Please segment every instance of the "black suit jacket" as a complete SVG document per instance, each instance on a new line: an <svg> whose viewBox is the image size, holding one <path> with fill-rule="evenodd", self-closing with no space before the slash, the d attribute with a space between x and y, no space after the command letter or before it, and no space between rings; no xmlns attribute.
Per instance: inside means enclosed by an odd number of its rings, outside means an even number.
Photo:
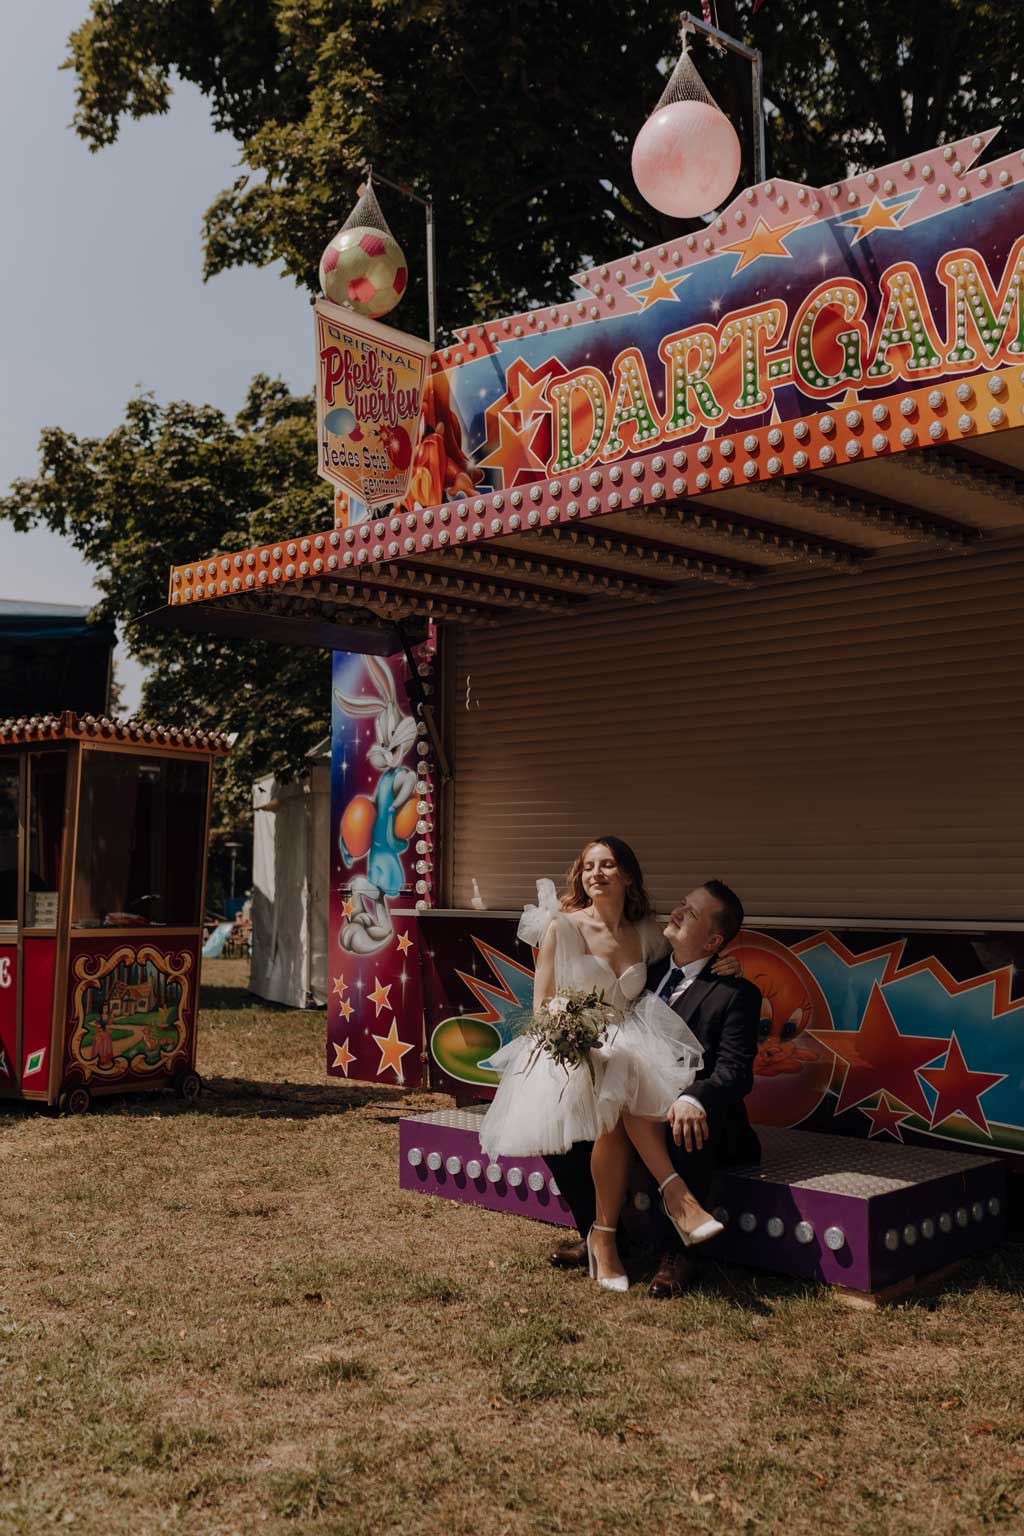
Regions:
<svg viewBox="0 0 1024 1536"><path fill-rule="evenodd" d="M707 1113L710 1132L716 1144L717 1162L730 1163L758 1161L760 1154L759 1142L749 1123L744 1100L753 1085L753 1067L757 1049L761 992L743 976L718 976L711 973L710 962L676 1001L674 1009L698 1038L705 1053L702 1068L687 1094L700 1102ZM647 985L651 992L656 991L673 959L669 956L648 966Z"/></svg>

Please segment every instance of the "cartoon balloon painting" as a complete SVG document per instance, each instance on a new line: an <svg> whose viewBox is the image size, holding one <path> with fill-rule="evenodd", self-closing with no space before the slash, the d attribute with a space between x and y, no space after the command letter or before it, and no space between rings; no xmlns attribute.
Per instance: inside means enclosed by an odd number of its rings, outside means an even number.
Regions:
<svg viewBox="0 0 1024 1536"><path fill-rule="evenodd" d="M376 808L373 801L365 795L357 794L351 800L343 813L341 827L341 836L345 847L352 859L363 858L369 849L376 815Z"/></svg>
<svg viewBox="0 0 1024 1536"><path fill-rule="evenodd" d="M356 425L355 417L351 410L339 406L324 415L324 426L327 431L338 436L342 436L352 432Z"/></svg>

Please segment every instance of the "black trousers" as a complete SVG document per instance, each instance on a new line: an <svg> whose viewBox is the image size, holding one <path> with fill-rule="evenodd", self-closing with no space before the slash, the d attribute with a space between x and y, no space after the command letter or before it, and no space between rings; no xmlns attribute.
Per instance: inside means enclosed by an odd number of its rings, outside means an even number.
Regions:
<svg viewBox="0 0 1024 1536"><path fill-rule="evenodd" d="M596 1199L590 1165L592 1142L575 1143L566 1153L547 1156L546 1160L571 1211L580 1234L585 1237L596 1218ZM718 1163L715 1120L708 1116L709 1136L701 1151L687 1152L685 1146L676 1146L670 1128L665 1127L667 1149L671 1161L698 1201L705 1205L709 1197ZM652 1210L656 1244L661 1252L683 1252L683 1246L674 1229L664 1217L657 1202Z"/></svg>

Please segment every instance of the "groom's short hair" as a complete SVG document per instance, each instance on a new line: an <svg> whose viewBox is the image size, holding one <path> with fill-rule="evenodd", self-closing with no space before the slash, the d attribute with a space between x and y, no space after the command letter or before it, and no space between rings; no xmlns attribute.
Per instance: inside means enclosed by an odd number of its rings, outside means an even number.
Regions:
<svg viewBox="0 0 1024 1536"><path fill-rule="evenodd" d="M729 886L719 879L712 878L704 881L704 888L718 904L718 909L713 919L715 930L722 935L722 948L729 944L741 929L744 922L744 909L737 895Z"/></svg>

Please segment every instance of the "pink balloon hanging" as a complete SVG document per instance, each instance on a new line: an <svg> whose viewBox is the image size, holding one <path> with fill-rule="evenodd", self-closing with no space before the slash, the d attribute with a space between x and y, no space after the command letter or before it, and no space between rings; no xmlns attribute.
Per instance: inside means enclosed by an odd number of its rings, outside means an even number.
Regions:
<svg viewBox="0 0 1024 1536"><path fill-rule="evenodd" d="M733 126L715 102L696 69L689 52L688 37L684 31L682 53L655 110L636 137L632 154L632 169L636 185L646 201L661 212L674 217L692 217L706 214L720 205L734 188L740 169L741 147Z"/></svg>

